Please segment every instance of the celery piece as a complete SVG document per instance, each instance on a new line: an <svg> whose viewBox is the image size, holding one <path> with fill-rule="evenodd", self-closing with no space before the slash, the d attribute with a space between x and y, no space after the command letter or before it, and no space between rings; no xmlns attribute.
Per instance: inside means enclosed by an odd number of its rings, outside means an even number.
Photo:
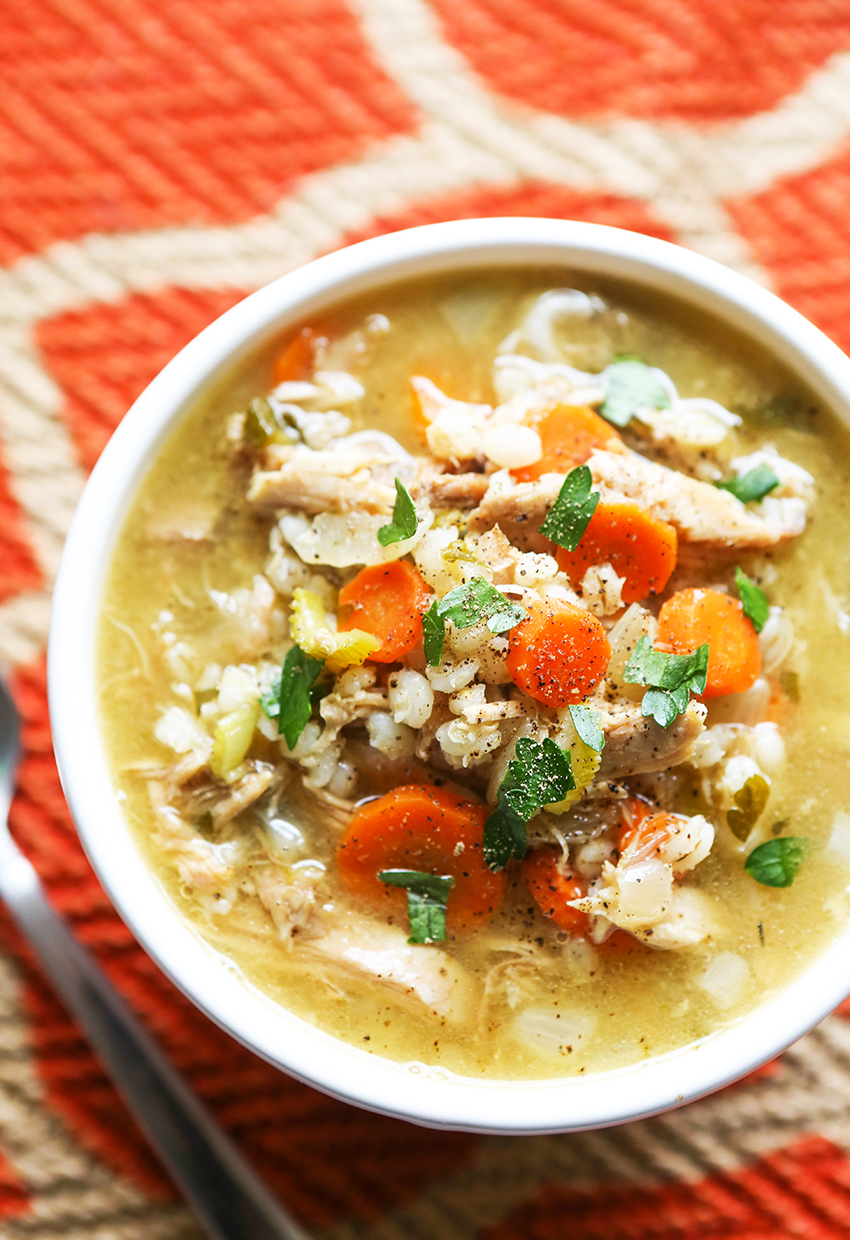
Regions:
<svg viewBox="0 0 850 1240"><path fill-rule="evenodd" d="M258 703L244 705L225 715L218 722L215 729L210 767L213 774L222 779L242 762L250 746L259 716L260 708Z"/></svg>
<svg viewBox="0 0 850 1240"><path fill-rule="evenodd" d="M377 638L359 629L337 632L330 628L327 622L324 606L318 594L313 591L298 588L294 591L290 619L290 632L295 642L303 652L313 658L325 661L326 669L334 675L349 666L362 664L369 654L378 649L381 643Z"/></svg>

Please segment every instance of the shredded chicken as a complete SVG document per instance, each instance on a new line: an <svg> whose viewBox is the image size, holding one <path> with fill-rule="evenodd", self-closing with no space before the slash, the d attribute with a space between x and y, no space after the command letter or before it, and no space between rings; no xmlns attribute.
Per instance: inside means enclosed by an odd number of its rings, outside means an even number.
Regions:
<svg viewBox="0 0 850 1240"><path fill-rule="evenodd" d="M606 738L599 773L599 779L616 779L648 772L668 769L683 762L690 756L695 743L705 727L706 706L692 700L684 713L678 716L668 728L664 729L651 718L643 718L639 705L622 699L612 703L600 702L601 726Z"/></svg>
<svg viewBox="0 0 850 1240"><path fill-rule="evenodd" d="M377 922L368 922L363 918L349 926L332 926L318 936L305 941L305 949L318 954L346 970L376 980L391 990L422 1005L437 1015L453 1022L463 1022L469 1009L469 981L464 969L453 958L434 946L410 946L402 930Z"/></svg>

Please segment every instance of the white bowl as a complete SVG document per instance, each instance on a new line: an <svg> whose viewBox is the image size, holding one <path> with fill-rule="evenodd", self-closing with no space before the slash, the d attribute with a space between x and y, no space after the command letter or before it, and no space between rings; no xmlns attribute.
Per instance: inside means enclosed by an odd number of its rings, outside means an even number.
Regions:
<svg viewBox="0 0 850 1240"><path fill-rule="evenodd" d="M87 485L69 535L55 591L49 650L49 695L53 735L63 786L84 847L111 900L138 940L181 990L220 1026L271 1063L326 1092L377 1111L434 1126L500 1133L546 1133L604 1126L657 1113L717 1089L777 1054L829 1013L850 992L850 928L779 996L727 1029L700 1042L628 1068L578 1078L540 1081L487 1081L456 1077L442 1070L380 1059L315 1029L250 988L231 965L210 949L176 910L148 866L121 811L101 743L95 687L95 641L103 583L117 533L140 480L176 422L212 383L265 341L341 299L401 278L474 266L555 264L594 276L621 278L705 310L774 353L844 419L850 423L850 361L823 334L769 292L706 258L661 241L603 226L553 220L508 218L438 224L384 236L323 257L265 287L227 312L179 353L136 401L103 453Z"/></svg>

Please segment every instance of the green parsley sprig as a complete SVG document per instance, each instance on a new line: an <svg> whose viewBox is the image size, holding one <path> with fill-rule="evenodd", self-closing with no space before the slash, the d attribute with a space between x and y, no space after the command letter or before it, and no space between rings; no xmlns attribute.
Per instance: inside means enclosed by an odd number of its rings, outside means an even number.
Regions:
<svg viewBox="0 0 850 1240"><path fill-rule="evenodd" d="M278 720L278 734L283 736L290 750L294 748L311 716L313 703L317 698L324 695L315 683L323 667L323 662L305 654L298 646L293 646L286 654L280 676L260 699L261 707L269 718Z"/></svg>
<svg viewBox="0 0 850 1240"><path fill-rule="evenodd" d="M381 546L385 547L397 542L409 539L416 533L418 526L418 518L412 498L400 479L396 477L395 481L396 495L391 522L380 527L377 533L377 539Z"/></svg>
<svg viewBox="0 0 850 1240"><path fill-rule="evenodd" d="M716 483L715 487L729 492L745 504L762 500L766 495L780 484L780 480L771 468L766 463L761 463L740 477Z"/></svg>
<svg viewBox="0 0 850 1240"><path fill-rule="evenodd" d="M527 822L546 805L562 801L575 786L569 751L562 750L550 737L538 742L528 737L517 740L515 758L508 763L505 776L499 788L497 809L487 818L484 830L483 853L486 864L494 871L502 870L512 857L522 861L527 849Z"/></svg>
<svg viewBox="0 0 850 1240"><path fill-rule="evenodd" d="M446 937L446 912L448 895L455 882L454 877L400 869L391 869L378 872L378 878L384 883L404 889L407 893L410 928L409 944L420 944L444 941Z"/></svg>
<svg viewBox="0 0 850 1240"><path fill-rule="evenodd" d="M670 397L654 370L639 360L625 359L613 362L605 370L608 382L606 398L599 411L608 422L623 428L641 408L660 409L670 408Z"/></svg>
<svg viewBox="0 0 850 1240"><path fill-rule="evenodd" d="M801 865L810 842L802 837L785 836L770 840L756 847L749 855L745 863L745 871L760 884L772 887L783 888L791 886Z"/></svg>
<svg viewBox="0 0 850 1240"><path fill-rule="evenodd" d="M590 468L585 464L575 468L567 475L556 499L539 530L546 537L558 545L570 551L575 551L583 536L600 500L599 492L591 492L592 476Z"/></svg>
<svg viewBox="0 0 850 1240"><path fill-rule="evenodd" d="M642 701L642 716L653 718L663 728L669 727L678 716L686 711L691 693L700 694L705 691L710 645L704 644L690 655L675 655L654 650L648 637L644 636L640 639L623 672L623 680L628 683L645 685L649 688Z"/></svg>
<svg viewBox="0 0 850 1240"><path fill-rule="evenodd" d="M770 605L765 593L737 566L735 572L735 578L744 613L751 621L757 633L761 632L770 614Z"/></svg>
<svg viewBox="0 0 850 1240"><path fill-rule="evenodd" d="M602 752L605 742L605 737L600 727L601 713L591 706L584 704L569 705L569 713L579 737L589 748L598 753Z"/></svg>
<svg viewBox="0 0 850 1240"><path fill-rule="evenodd" d="M498 634L508 631L524 620L527 614L525 608L513 603L499 590L483 578L476 577L449 592L441 600L435 601L423 617L423 635L426 660L429 666L438 666L442 661L445 633L445 621L450 620L459 629L466 628L483 621L491 632Z"/></svg>

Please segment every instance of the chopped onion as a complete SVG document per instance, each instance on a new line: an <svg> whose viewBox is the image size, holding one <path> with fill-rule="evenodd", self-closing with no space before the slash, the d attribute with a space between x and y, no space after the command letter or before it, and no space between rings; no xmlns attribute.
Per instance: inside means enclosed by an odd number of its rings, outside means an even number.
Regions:
<svg viewBox="0 0 850 1240"><path fill-rule="evenodd" d="M583 1039L588 1039L595 1029L595 1018L584 1012L565 1009L559 1011L552 1007L528 1007L521 1012L514 1022L513 1027L514 1034L524 1041L545 1050L557 1050L569 1046L573 1047Z"/></svg>
<svg viewBox="0 0 850 1240"><path fill-rule="evenodd" d="M619 907L618 924L650 925L663 917L669 905L672 892L672 868L655 857L630 865L620 865L617 870L619 889Z"/></svg>
<svg viewBox="0 0 850 1240"><path fill-rule="evenodd" d="M739 955L729 952L724 952L714 957L702 973L696 977L696 985L707 993L718 1006L726 1008L733 1006L742 994L750 975L750 970L746 961Z"/></svg>
<svg viewBox="0 0 850 1240"><path fill-rule="evenodd" d="M832 832L827 843L827 848L840 856L844 860L850 863L850 815L843 811L838 811L833 820Z"/></svg>

